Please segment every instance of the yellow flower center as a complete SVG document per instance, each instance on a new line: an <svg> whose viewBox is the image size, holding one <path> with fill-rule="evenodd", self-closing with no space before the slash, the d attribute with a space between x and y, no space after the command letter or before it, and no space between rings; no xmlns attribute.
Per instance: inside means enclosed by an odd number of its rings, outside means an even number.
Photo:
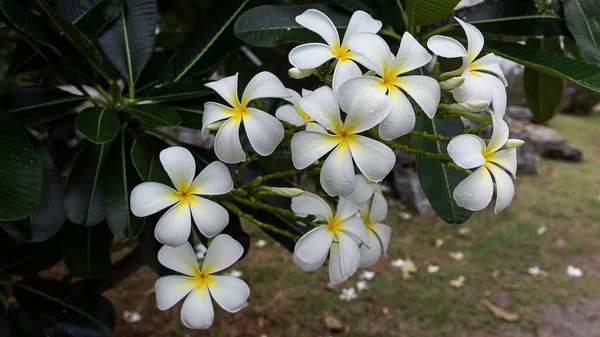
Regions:
<svg viewBox="0 0 600 337"><path fill-rule="evenodd" d="M391 91L394 86L398 85L399 81L400 80L396 77L402 72L396 67L392 67L388 65L384 65L383 69L382 70L382 75L380 84L385 87L386 87L388 91Z"/></svg>
<svg viewBox="0 0 600 337"><path fill-rule="evenodd" d="M198 271L197 275L193 278L193 282L199 287L205 285L205 284L210 285L210 284L212 281L212 277L207 273L206 272Z"/></svg>
<svg viewBox="0 0 600 337"><path fill-rule="evenodd" d="M249 112L247 106L248 102L244 101L240 102L238 98L236 97L233 105L233 117L231 118L236 118L240 119L245 116L247 116L248 112Z"/></svg>
<svg viewBox="0 0 600 337"><path fill-rule="evenodd" d="M298 115L306 121L307 123L314 122L314 121L302 108L298 107Z"/></svg>
<svg viewBox="0 0 600 337"><path fill-rule="evenodd" d="M339 62L345 61L353 56L346 44L340 46L339 44L333 48L332 54L337 58L341 61Z"/></svg>
<svg viewBox="0 0 600 337"><path fill-rule="evenodd" d="M329 232L334 233L334 234L342 229L342 226L339 224L344 220L338 217L330 217L328 220L328 228L327 228Z"/></svg>

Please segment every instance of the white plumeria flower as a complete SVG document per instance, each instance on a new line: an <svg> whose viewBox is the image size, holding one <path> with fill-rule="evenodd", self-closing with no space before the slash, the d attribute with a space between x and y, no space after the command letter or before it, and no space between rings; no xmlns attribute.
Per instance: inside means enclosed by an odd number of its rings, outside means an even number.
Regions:
<svg viewBox="0 0 600 337"><path fill-rule="evenodd" d="M338 31L332 21L323 13L315 9L308 9L302 14L296 17L296 22L302 26L318 34L325 40L326 44L320 43L309 43L297 46L289 53L289 61L293 66L303 70L316 68L332 58L338 61L334 70L332 86L336 92L343 83L349 79L363 75L360 69L354 61L358 61L363 64L367 62L361 55L349 50L348 43L349 39L355 34L367 32L372 33L376 33L381 29L382 25L380 21L373 19L370 15L363 11L355 11L350 20L343 40L340 42Z"/></svg>
<svg viewBox="0 0 600 337"><path fill-rule="evenodd" d="M358 281L356 285L357 290L362 292L363 291L367 289L369 289L369 287L366 281Z"/></svg>
<svg viewBox="0 0 600 337"><path fill-rule="evenodd" d="M461 67L455 71L453 71L442 75L447 76L454 76L459 75L465 79L464 83L453 91L453 95L456 100L461 103L478 100L482 100L491 102L495 116L501 120L504 115L506 108L507 96L505 87L509 85L500 67L495 54L491 53L475 60L482 51L484 43L484 38L482 34L476 27L455 17L466 33L469 48L465 49L461 43L450 37L436 35L430 38L427 43L428 48L437 55L446 58L462 58L463 63Z"/></svg>
<svg viewBox="0 0 600 337"><path fill-rule="evenodd" d="M487 207L493 197L494 187L493 177L495 182L497 195L495 209L496 214L508 207L514 197L514 185L512 179L505 171L506 170L515 178L517 167L516 148L500 150L508 140L509 128L505 121L492 118L494 127L490 142L486 145L484 141L476 135L468 134L462 134L452 139L447 146L448 153L456 165L466 169L479 168L457 185L453 192L453 196L458 205L472 211L478 211Z"/></svg>
<svg viewBox="0 0 600 337"><path fill-rule="evenodd" d="M135 187L131 194L131 212L138 217L146 217L174 204L159 220L155 229L155 236L158 241L164 244L176 247L185 243L191 232L191 221L192 217L200 232L207 237L212 237L218 234L225 228L229 221L228 212L220 205L210 200L200 197L200 195L220 195L225 194L232 190L233 184L230 173L226 166L220 162L212 162L194 178L196 167L195 159L188 150L182 147L170 147L160 152L160 161L171 180L175 189L157 182L145 182Z"/></svg>
<svg viewBox="0 0 600 337"><path fill-rule="evenodd" d="M242 122L251 146L260 156L267 156L274 152L284 136L284 128L277 118L263 111L247 106L251 101L260 98L289 98L290 94L277 77L269 72L263 71L254 76L250 81L243 92L241 100L238 95L238 74L213 82L207 83L206 86L216 91L231 107L212 102L204 103L204 109L201 134L205 139L208 135L209 131L208 127L214 123L226 119L216 134L214 145L216 155L221 161L231 164L242 162L246 160L246 155L240 142L239 129Z"/></svg>
<svg viewBox="0 0 600 337"><path fill-rule="evenodd" d="M295 91L291 89L287 89L292 97L284 99L293 104L291 105L287 104L282 106L277 109L275 114L278 119L298 127L305 126L305 131L312 131L322 133L328 133L325 129L317 123L300 107L299 103L301 96ZM302 96L305 96L313 92L302 88Z"/></svg>
<svg viewBox="0 0 600 337"><path fill-rule="evenodd" d="M384 212L387 214L388 208L388 204L382 192L382 185L366 178L361 174L355 174L355 187L353 192L346 197L358 205L362 204L373 198L371 207L371 211L380 214Z"/></svg>
<svg viewBox="0 0 600 337"><path fill-rule="evenodd" d="M379 96L376 91L370 88L357 92L347 83L339 89L337 99L332 89L328 87L321 87L300 100L300 105L307 114L318 123L333 134L308 131L302 131L293 135L291 143L292 160L296 169L304 169L329 152L333 150L324 163L320 175L321 187L331 196L349 196L355 188L355 175L353 161L364 176L373 181L381 181L393 168L396 158L394 152L384 144L359 134L371 128L381 122L389 112L390 106L389 100ZM340 111L339 107L347 113L345 121L341 122Z"/></svg>
<svg viewBox="0 0 600 337"><path fill-rule="evenodd" d="M241 257L244 251L241 244L228 235L222 234L215 237L207 250L206 257L200 270L191 245L187 242L176 248L165 246L161 248L158 254L158 261L166 267L182 274L162 277L155 283L155 289L157 305L160 310L166 310L172 307L187 295L186 299L181 310L181 320L186 327L194 329L206 329L212 324L214 317L214 311L211 296L219 306L230 313L238 312L245 304L250 294L250 289L244 281L230 276L219 276L213 274L229 267Z"/></svg>
<svg viewBox="0 0 600 337"><path fill-rule="evenodd" d="M360 249L360 258L359 267L364 268L374 265L379 259L382 253L385 255L390 241L392 230L390 227L381 223L387 216L388 211L387 207L383 208L375 208L375 198L369 207L369 203L364 203L360 205L360 211L364 225L367 229L368 235L368 240L365 245L362 245Z"/></svg>
<svg viewBox="0 0 600 337"><path fill-rule="evenodd" d="M332 283L338 284L343 282L355 273L359 265L360 255L359 241L365 243L368 239L368 233L361 219L355 216L358 211L359 207L347 199L340 198L335 215L328 204L323 199L312 193L306 192L303 195L293 198L291 206L292 210L300 216L315 215L318 220L323 220L328 223L314 228L302 236L296 244L293 255L295 263L304 271L314 271L321 267L329 254L329 276Z"/></svg>
<svg viewBox="0 0 600 337"><path fill-rule="evenodd" d="M396 56L392 54L387 43L379 36L369 33L363 33L353 36L349 43L351 50L361 53L369 60L364 66L376 72L379 77L371 76L358 77L347 81L358 87L366 86L374 89L381 95L388 95L392 107L389 114L379 126L379 134L383 139L391 140L408 133L414 129L416 119L413 107L404 92L410 96L423 110L428 117L433 118L440 102L441 92L438 82L429 76L414 75L406 76L399 76L430 63L432 57L425 48L421 46L411 34L405 33L401 41L400 47Z"/></svg>
<svg viewBox="0 0 600 337"><path fill-rule="evenodd" d="M357 298L357 295L354 287L350 287L352 288L342 289L342 293L339 297L341 300L350 301Z"/></svg>

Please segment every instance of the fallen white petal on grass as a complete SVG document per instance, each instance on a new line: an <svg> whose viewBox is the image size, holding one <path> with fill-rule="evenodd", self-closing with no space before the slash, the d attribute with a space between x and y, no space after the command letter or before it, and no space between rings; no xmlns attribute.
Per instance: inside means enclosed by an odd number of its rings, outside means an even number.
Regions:
<svg viewBox="0 0 600 337"><path fill-rule="evenodd" d="M243 274L244 273L238 270L233 270L228 274L227 275L229 276L238 278L242 276Z"/></svg>
<svg viewBox="0 0 600 337"><path fill-rule="evenodd" d="M547 276L547 273L538 266L533 266L535 267L528 268L528 270L527 270L530 275L537 276Z"/></svg>
<svg viewBox="0 0 600 337"><path fill-rule="evenodd" d="M142 317L140 314L141 313L136 312L124 311L122 316L125 322L128 323L136 323L140 321L141 321Z"/></svg>
<svg viewBox="0 0 600 337"><path fill-rule="evenodd" d="M409 220L413 217L412 216L410 213L406 212L400 212L399 214L402 219L405 220Z"/></svg>
<svg viewBox="0 0 600 337"><path fill-rule="evenodd" d="M464 254L461 252L450 252L449 255L451 258L458 261L463 259L464 258Z"/></svg>
<svg viewBox="0 0 600 337"><path fill-rule="evenodd" d="M442 247L444 243L444 240L442 239L437 239L435 243L435 247L438 248Z"/></svg>
<svg viewBox="0 0 600 337"><path fill-rule="evenodd" d="M343 289L342 290L342 294L338 297L342 300L346 301L350 301L357 298L357 295L354 287L349 288Z"/></svg>
<svg viewBox="0 0 600 337"><path fill-rule="evenodd" d="M568 276L575 277L582 277L583 275L583 274L582 270L571 265L569 265L566 272Z"/></svg>
<svg viewBox="0 0 600 337"><path fill-rule="evenodd" d="M397 268L401 268L405 265L405 261L402 259L395 259L397 260L393 260L391 263L392 266Z"/></svg>
<svg viewBox="0 0 600 337"><path fill-rule="evenodd" d="M258 240L255 244L255 247L260 248L265 247L267 243L266 241L261 239L262 240Z"/></svg>
<svg viewBox="0 0 600 337"><path fill-rule="evenodd" d="M418 270L417 266L416 265L411 259L404 261L404 264L402 265L403 277L404 280L408 280L410 277L412 273L416 273Z"/></svg>
<svg viewBox="0 0 600 337"><path fill-rule="evenodd" d="M464 237L469 236L471 233L471 229L468 227L462 227L458 230L458 234Z"/></svg>
<svg viewBox="0 0 600 337"><path fill-rule="evenodd" d="M547 231L547 227L544 225L540 226L537 230L537 234L541 236L542 235Z"/></svg>
<svg viewBox="0 0 600 337"><path fill-rule="evenodd" d="M358 281L356 285L358 291L362 291L361 292L367 289L369 289L369 287L366 281Z"/></svg>
<svg viewBox="0 0 600 337"><path fill-rule="evenodd" d="M439 271L440 267L439 265L429 265L427 269L427 272L430 273L437 273Z"/></svg>
<svg viewBox="0 0 600 337"><path fill-rule="evenodd" d="M374 278L375 274L375 272L366 270L364 271L363 271L359 277L361 279L368 280L372 280Z"/></svg>
<svg viewBox="0 0 600 337"><path fill-rule="evenodd" d="M458 288L462 287L465 281L465 277L462 275L457 278L458 279L452 280L450 281L450 285L453 287Z"/></svg>

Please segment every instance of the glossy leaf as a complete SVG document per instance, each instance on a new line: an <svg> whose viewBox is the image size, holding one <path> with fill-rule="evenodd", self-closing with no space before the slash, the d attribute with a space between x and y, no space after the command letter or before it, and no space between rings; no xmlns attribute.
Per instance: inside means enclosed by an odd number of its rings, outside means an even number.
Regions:
<svg viewBox="0 0 600 337"><path fill-rule="evenodd" d="M58 12L84 33L88 38L92 39L102 32L106 26L116 18L124 1L125 0L63 0L54 2Z"/></svg>
<svg viewBox="0 0 600 337"><path fill-rule="evenodd" d="M487 40L484 47L486 51L495 53L497 55L508 59L532 69L557 77L559 77L573 82L597 92L600 92L600 67L587 63L559 55L530 46L494 40Z"/></svg>
<svg viewBox="0 0 600 337"><path fill-rule="evenodd" d="M207 96L214 94L214 91L204 86L208 82L204 81L181 81L179 82L166 85L157 88L153 88L141 97L139 98L142 100L150 100L160 102L185 100L190 99Z"/></svg>
<svg viewBox="0 0 600 337"><path fill-rule="evenodd" d="M319 4L313 5L302 5L286 6L266 5L255 7L243 13L235 23L234 30L236 36L243 41L251 45L263 47L272 47L279 44L291 42L310 42L323 41L318 35L301 26L295 21L295 17L301 14L309 8L314 8L320 10L329 17L339 30L345 30L350 18L348 14L330 6Z"/></svg>
<svg viewBox="0 0 600 337"><path fill-rule="evenodd" d="M523 83L525 91L525 96L528 106L533 114L533 121L539 123L549 120L553 117L554 112L561 102L563 95L564 80L560 78L554 77L526 67L523 76ZM560 41L557 37L553 39L540 40L534 39L528 39L527 44L539 48L557 53L562 53Z"/></svg>
<svg viewBox="0 0 600 337"><path fill-rule="evenodd" d="M104 220L104 211L102 198L103 192L103 178L104 172L103 163L110 144L90 144L86 145L78 155L68 177L66 187L64 201L64 206L67 217L73 223L82 225L91 226L97 225Z"/></svg>
<svg viewBox="0 0 600 337"><path fill-rule="evenodd" d="M407 0L407 14L409 18L409 22L412 22L416 25L423 25L434 24L448 16L460 1L461 0Z"/></svg>
<svg viewBox="0 0 600 337"><path fill-rule="evenodd" d="M23 130L11 117L6 115L0 106L0 221L9 221L22 219L28 217L40 206L42 191L42 172L38 156Z"/></svg>
<svg viewBox="0 0 600 337"><path fill-rule="evenodd" d="M30 87L16 88L6 91L2 97L2 104L8 113L21 125L35 125L45 123L61 117L69 113L76 107L86 101L88 97L76 96L55 88L49 88L38 86L32 86Z"/></svg>
<svg viewBox="0 0 600 337"><path fill-rule="evenodd" d="M106 223L104 222L96 226L82 226L71 224L66 224L62 237L62 243L63 259L67 267L72 275L81 277L87 279L99 278L105 275L111 269L111 261L110 250L113 239L113 234Z"/></svg>
<svg viewBox="0 0 600 337"><path fill-rule="evenodd" d="M109 337L116 324L116 312L114 306L104 297L90 292L81 284L73 284L52 280L36 279L38 280L25 280L14 284L13 291L19 305L29 317L36 321L44 323L54 328L60 336L77 337Z"/></svg>
<svg viewBox="0 0 600 337"><path fill-rule="evenodd" d="M154 126L174 127L181 123L181 119L175 110L169 107L151 104L146 105L142 105L130 106L126 108L126 111L132 114L143 123Z"/></svg>
<svg viewBox="0 0 600 337"><path fill-rule="evenodd" d="M86 138L95 143L105 143L114 139L117 135L119 131L119 122L117 114L111 107L95 107L83 110L77 117L76 123L78 129Z"/></svg>
<svg viewBox="0 0 600 337"><path fill-rule="evenodd" d="M58 53L58 51L55 46L55 41L56 35L44 25L42 21L27 8L22 1L16 0L0 0L0 10L8 23L9 23L25 35L40 43L52 48Z"/></svg>
<svg viewBox="0 0 600 337"><path fill-rule="evenodd" d="M173 185L169 178L160 161L159 155L162 150L168 146L166 144L155 138L148 136L137 138L134 142L131 149L131 156L132 162L138 174L143 181L148 181L159 182L168 185Z"/></svg>
<svg viewBox="0 0 600 337"><path fill-rule="evenodd" d="M193 129L198 129L198 130L202 128L202 122L203 110L196 108L191 108L175 106L173 109L175 109L182 119L181 126Z"/></svg>
<svg viewBox="0 0 600 337"><path fill-rule="evenodd" d="M143 227L143 219L135 216L131 213L129 197L131 192L135 186L142 182L133 165L130 154L134 140L123 130L119 134L118 138L113 143L108 153L105 168L106 173L103 199L106 217L108 223L113 233L117 236L123 238L134 238L139 234Z"/></svg>
<svg viewBox="0 0 600 337"><path fill-rule="evenodd" d="M36 46L37 50L24 40L22 40L16 44L15 49L12 54L6 75L13 75L39 69L47 66L48 62L40 52L38 51L40 46Z"/></svg>
<svg viewBox="0 0 600 337"><path fill-rule="evenodd" d="M579 48L580 53L584 59L596 65L600 65L600 3L595 0L563 0L565 20L568 27Z"/></svg>
<svg viewBox="0 0 600 337"><path fill-rule="evenodd" d="M441 218L448 223L453 224L460 224L465 222L471 217L472 212L458 206L454 200L452 195L455 188L467 175L464 173L444 165L438 161L420 157L416 157L416 162L419 179L422 187L432 207ZM426 132L432 135L453 136L462 133L463 129L463 125L460 120L452 119L430 119L424 115L420 115L417 119L415 130ZM433 153L447 153L446 149L447 144L443 142L434 142L418 137L412 137L412 147Z"/></svg>

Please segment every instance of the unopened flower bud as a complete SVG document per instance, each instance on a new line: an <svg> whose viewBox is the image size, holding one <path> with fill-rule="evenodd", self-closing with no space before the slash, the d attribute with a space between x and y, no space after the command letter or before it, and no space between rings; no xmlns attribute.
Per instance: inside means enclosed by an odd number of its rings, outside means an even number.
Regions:
<svg viewBox="0 0 600 337"><path fill-rule="evenodd" d="M306 69L304 70L300 69L293 67L295 68L289 68L288 73L291 78L298 79L302 79L311 75L315 72L315 69Z"/></svg>
<svg viewBox="0 0 600 337"><path fill-rule="evenodd" d="M525 142L523 140L517 139L508 139L504 146L506 148L517 148L523 146Z"/></svg>
<svg viewBox="0 0 600 337"><path fill-rule="evenodd" d="M219 130L221 126L226 122L224 121L218 121L216 122L211 124L206 128L213 131Z"/></svg>
<svg viewBox="0 0 600 337"><path fill-rule="evenodd" d="M273 194L285 197L291 198L299 196L305 192L302 189L294 188L272 187L262 186L261 189L273 193Z"/></svg>
<svg viewBox="0 0 600 337"><path fill-rule="evenodd" d="M367 71L364 75L365 76L374 76L376 75L376 71L372 70Z"/></svg>
<svg viewBox="0 0 600 337"><path fill-rule="evenodd" d="M465 78L463 77L454 77L447 80L443 81L439 83L441 89L444 90L451 90L459 87L465 82Z"/></svg>
<svg viewBox="0 0 600 337"><path fill-rule="evenodd" d="M446 106L448 109L467 112L479 112L484 110L488 108L490 103L489 101L483 100L474 100L472 101L466 101L468 102L450 104Z"/></svg>

